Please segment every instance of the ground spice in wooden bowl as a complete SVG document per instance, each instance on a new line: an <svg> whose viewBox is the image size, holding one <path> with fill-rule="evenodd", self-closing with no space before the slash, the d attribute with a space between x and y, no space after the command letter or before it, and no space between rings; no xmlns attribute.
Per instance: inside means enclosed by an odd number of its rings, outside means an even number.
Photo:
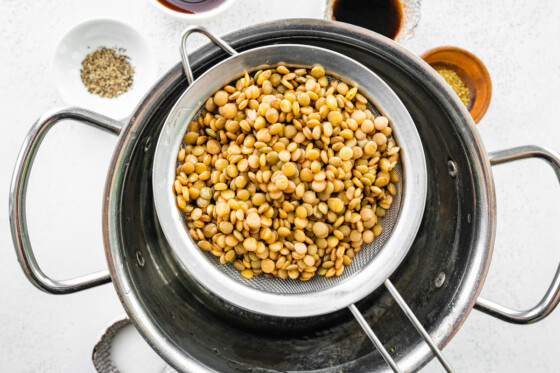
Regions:
<svg viewBox="0 0 560 373"><path fill-rule="evenodd" d="M457 47L449 46L445 46L432 49L425 52L421 56L431 67L435 69L452 88L459 97L468 110L475 122L478 123L487 111L490 103L492 92L492 85L490 76L486 68L481 60L473 54Z"/></svg>
<svg viewBox="0 0 560 373"><path fill-rule="evenodd" d="M460 77L454 70L443 67L437 67L436 70L440 76L442 76L446 82L450 85L453 90L457 95L465 106L468 108L470 104L469 94L470 92L464 81Z"/></svg>
<svg viewBox="0 0 560 373"><path fill-rule="evenodd" d="M129 57L124 54L125 50L121 48L114 48L100 47L87 55L82 62L80 73L81 79L84 84L90 93L99 95L100 97L112 98L116 97L128 91L133 84L133 80L134 70L129 61Z"/></svg>

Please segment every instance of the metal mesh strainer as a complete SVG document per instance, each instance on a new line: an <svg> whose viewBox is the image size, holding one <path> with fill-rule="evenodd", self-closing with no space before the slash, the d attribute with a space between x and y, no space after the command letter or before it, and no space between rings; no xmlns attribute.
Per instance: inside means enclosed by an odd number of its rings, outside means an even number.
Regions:
<svg viewBox="0 0 560 373"><path fill-rule="evenodd" d="M382 248L390 236L393 229L397 221L402 193L402 188L399 182L397 186L397 193L393 199L393 203L386 213L385 217L379 220L383 228L382 234L369 244L364 244L361 251L354 258L350 266L346 267L342 275L338 277L334 276L330 278L322 276L315 276L307 281L291 281L286 279L272 278L267 278L263 276L256 276L249 280L245 279L232 265L221 265L216 257L208 252L204 252L207 258L223 273L234 280L239 282L245 285L262 291L271 292L277 294L293 294L319 291L332 286L348 279L360 270L371 261ZM402 168L399 164L395 170L402 181Z"/></svg>
<svg viewBox="0 0 560 373"><path fill-rule="evenodd" d="M202 28L193 26L183 32L181 50L184 68L190 85L172 109L163 127L155 153L153 175L154 198L159 221L174 252L190 276L209 291L228 302L249 311L279 317L306 317L328 313L347 307L351 310L366 333L394 371L399 369L354 305L381 285L385 285L405 311L410 311L388 278L405 257L416 235L423 213L426 195L426 166L421 142L413 122L405 107L395 94L379 77L359 63L340 54L320 48L293 44L270 45L238 53L222 40ZM384 229L382 235L361 250L341 276L335 279L318 276L306 282L259 277L247 280L229 265L218 265L216 259L200 250L187 231L171 190L175 174L176 155L187 127L208 98L216 91L244 73L279 64L308 67L319 62L330 75L360 88L360 92L376 105L371 109L388 117L393 126L393 134L401 149L401 167L397 171L401 179L392 205L381 223ZM202 32L232 56L216 65L194 81L185 47L186 38L193 32ZM418 321L411 319L440 360L446 362Z"/></svg>
<svg viewBox="0 0 560 373"><path fill-rule="evenodd" d="M391 206L386 212L385 217L379 220L383 230L380 236L376 237L374 241L369 244L364 244L362 249L355 257L350 266L346 267L342 275L338 277L334 276L330 278L322 276L315 276L307 281L291 281L274 277L272 278L267 278L263 276L256 276L249 280L240 275L239 271L235 270L231 264L224 265L220 264L218 258L209 252L204 252L208 260L214 264L220 271L232 279L250 287L263 291L279 294L293 294L317 291L330 287L337 283L345 280L357 272L374 258L377 253L382 249L385 243L390 236L398 218L402 195L402 182L396 184L397 193L393 198L393 202ZM381 112L370 102L367 108L376 116L381 115ZM400 162L394 169L398 175L400 180L403 180L403 174ZM191 120L197 120L203 110L201 108ZM187 214L181 213L185 227L187 230L186 222ZM329 80L334 79L329 76Z"/></svg>

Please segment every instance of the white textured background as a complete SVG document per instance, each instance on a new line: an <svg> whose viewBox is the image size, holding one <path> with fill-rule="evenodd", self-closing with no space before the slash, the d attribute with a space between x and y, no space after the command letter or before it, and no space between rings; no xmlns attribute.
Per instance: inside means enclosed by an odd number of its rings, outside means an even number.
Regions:
<svg viewBox="0 0 560 373"><path fill-rule="evenodd" d="M75 23L93 17L111 16L125 20L140 29L152 46L162 73L178 61L178 36L185 25L160 13L145 1L136 0L60 1L2 0L0 7L0 106L2 133L0 139L0 210L0 284L0 372L92 372L91 351L103 328L124 312L111 285L68 296L55 296L42 293L30 285L20 270L12 245L7 211L10 175L20 146L31 124L46 110L63 104L55 91L50 73L50 59L57 40ZM424 0L420 24L415 35L406 45L416 54L440 45L457 45L473 52L486 63L493 81L494 91L490 109L478 128L488 151L531 143L545 145L560 150L560 111L558 89L560 82L560 26L560 2L551 0L535 2L499 0L485 1ZM65 123L52 131L40 152L31 180L29 195L29 228L37 256L46 273L62 278L104 268L101 234L101 201L105 174L116 138L75 123ZM492 264L483 292L484 296L514 307L526 307L538 301L548 286L560 259L558 224L560 217L560 190L552 172L537 160L496 167L494 172L498 205L498 231ZM541 322L530 326L510 325L474 311L444 352L458 372L556 372L560 338L560 310ZM204 25L219 34L250 24L281 18L300 17L321 17L322 0L239 0L228 13ZM130 362L122 362L133 372L155 371L163 365L147 347L135 348L122 344L118 352L128 349L127 357L138 353L153 361L140 367ZM442 369L432 362L424 371L436 372ZM131 340L136 333L127 332Z"/></svg>

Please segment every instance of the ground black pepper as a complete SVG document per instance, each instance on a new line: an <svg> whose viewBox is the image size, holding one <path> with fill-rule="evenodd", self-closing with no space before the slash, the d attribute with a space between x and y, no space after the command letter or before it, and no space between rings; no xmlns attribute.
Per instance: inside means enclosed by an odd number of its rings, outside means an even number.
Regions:
<svg viewBox="0 0 560 373"><path fill-rule="evenodd" d="M118 96L129 90L133 83L134 70L129 61L129 57L124 54L125 50L121 48L120 49L114 48L100 47L87 55L83 61L80 72L82 81L90 93L99 95L100 97L113 98Z"/></svg>

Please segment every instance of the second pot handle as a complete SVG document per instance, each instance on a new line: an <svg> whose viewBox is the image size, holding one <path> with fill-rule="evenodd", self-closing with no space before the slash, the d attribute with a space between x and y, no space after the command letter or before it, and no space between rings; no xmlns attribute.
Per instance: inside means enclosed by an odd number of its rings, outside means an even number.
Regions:
<svg viewBox="0 0 560 373"><path fill-rule="evenodd" d="M224 40L208 31L207 29L201 26L194 25L186 28L183 32L181 37L180 46L180 50L183 66L189 85L194 81L194 77L190 65L189 58L187 50L186 45L187 40L190 34L195 33L200 33L208 37L212 41L219 46L230 55L234 55L238 53L228 44Z"/></svg>
<svg viewBox="0 0 560 373"><path fill-rule="evenodd" d="M511 323L520 324L527 324L534 323L543 319L551 313L560 301L560 264L551 284L543 297L538 304L531 308L526 310L515 310L501 305L489 300L482 298L478 298L475 308L494 317ZM489 154L491 164L496 165L522 159L533 158L538 158L544 160L552 167L560 182L560 155L555 151L539 146L530 145L494 152Z"/></svg>
<svg viewBox="0 0 560 373"><path fill-rule="evenodd" d="M28 180L36 154L43 140L50 129L58 122L65 119L72 119L77 120L102 130L118 135L122 127L122 123L85 109L73 107L66 107L46 112L31 128L23 144L17 159L11 183L9 207L11 229L13 242L17 252L18 260L25 274L31 283L43 291L54 294L68 294L110 282L111 279L107 270L102 271L71 279L59 281L51 279L42 271L37 262L29 238L26 215L26 200Z"/></svg>

